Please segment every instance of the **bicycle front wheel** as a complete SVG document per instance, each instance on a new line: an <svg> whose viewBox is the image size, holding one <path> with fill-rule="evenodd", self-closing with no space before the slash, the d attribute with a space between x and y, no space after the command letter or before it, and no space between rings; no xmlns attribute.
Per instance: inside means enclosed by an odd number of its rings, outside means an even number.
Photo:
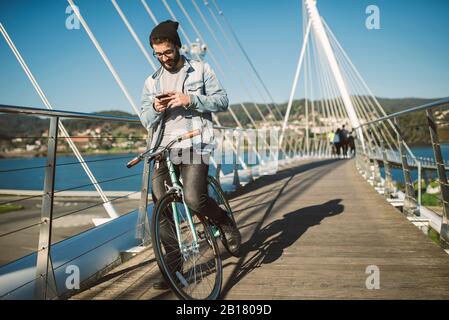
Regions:
<svg viewBox="0 0 449 320"><path fill-rule="evenodd" d="M155 254L158 265L164 277L178 297L185 299L217 299L220 294L222 282L222 263L216 240L213 236L208 223L196 214L191 216L193 231L191 226L182 200L173 193L168 193L157 202L153 211L151 231L153 249ZM175 209L177 213L175 218L173 214Z"/></svg>

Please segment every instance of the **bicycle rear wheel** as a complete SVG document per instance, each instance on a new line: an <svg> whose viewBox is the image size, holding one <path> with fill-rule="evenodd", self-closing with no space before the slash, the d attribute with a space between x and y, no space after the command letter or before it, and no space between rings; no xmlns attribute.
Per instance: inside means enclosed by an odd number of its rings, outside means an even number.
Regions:
<svg viewBox="0 0 449 320"><path fill-rule="evenodd" d="M218 181L212 176L207 176L208 188L208 195L226 212L228 216L231 220L230 223L233 223L234 226L236 226L235 218L230 205ZM227 251L234 257L240 257L240 250L235 251L230 249L226 240L222 234L221 236L222 242Z"/></svg>
<svg viewBox="0 0 449 320"><path fill-rule="evenodd" d="M158 265L164 277L178 297L185 299L217 299L220 294L222 282L222 263L216 240L213 236L208 223L202 218L196 215L191 216L194 228L194 234L190 227L183 202L173 193L168 193L157 202L153 212L151 231L153 248ZM173 206L177 207L178 214L180 248L177 231L173 217Z"/></svg>

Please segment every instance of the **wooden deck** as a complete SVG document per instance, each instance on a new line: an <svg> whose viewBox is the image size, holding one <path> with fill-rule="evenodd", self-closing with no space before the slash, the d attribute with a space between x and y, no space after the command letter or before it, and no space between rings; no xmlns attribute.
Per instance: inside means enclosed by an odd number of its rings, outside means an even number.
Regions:
<svg viewBox="0 0 449 320"><path fill-rule="evenodd" d="M224 281L222 297L226 299L449 299L449 256L380 196L356 171L354 160L325 160L319 161L299 162L284 169L274 176L266 176L251 183L232 196L230 201L243 237L244 254L238 259L224 254ZM71 299L176 299L171 292L151 289L158 271L151 249L117 267L103 278L93 287L76 295ZM380 271L380 289L368 290L365 283L368 276L366 270L369 265L376 265Z"/></svg>

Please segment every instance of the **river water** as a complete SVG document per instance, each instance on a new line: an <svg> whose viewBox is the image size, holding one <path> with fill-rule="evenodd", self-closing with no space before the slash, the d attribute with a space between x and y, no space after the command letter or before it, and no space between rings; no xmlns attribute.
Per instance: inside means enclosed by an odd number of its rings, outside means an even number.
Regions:
<svg viewBox="0 0 449 320"><path fill-rule="evenodd" d="M111 191L135 191L140 190L141 185L142 163L130 169L126 169L126 163L136 155L134 154L114 154L112 155L89 155L84 157L94 175L103 189ZM44 167L46 162L46 158L12 158L0 159L0 189L15 189L42 190L44 182ZM95 190L86 174L74 156L59 156L57 159L56 182L55 189ZM432 149L429 145L428 147L414 147L412 150L416 156L427 157L433 159L433 153ZM398 169L393 169L393 180L402 181L402 171ZM445 160L449 160L449 143L442 146L443 156ZM228 173L232 172L233 164L225 164L221 167L224 173ZM210 174L214 174L215 170L214 166L210 165ZM416 179L417 175L416 170L412 173L412 178ZM16 169L31 168L26 170L18 170Z"/></svg>

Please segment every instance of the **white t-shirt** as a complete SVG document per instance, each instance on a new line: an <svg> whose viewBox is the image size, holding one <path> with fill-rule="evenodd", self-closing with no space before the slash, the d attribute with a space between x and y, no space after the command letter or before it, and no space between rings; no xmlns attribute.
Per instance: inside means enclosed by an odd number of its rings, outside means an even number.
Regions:
<svg viewBox="0 0 449 320"><path fill-rule="evenodd" d="M187 110L183 107L178 107L174 108L170 108L166 110L164 115L165 127L164 134L161 142L161 146L165 146L172 140L178 136L183 134L188 131L186 118ZM160 80L161 89L161 93L174 92L182 92L184 80L186 76L186 69L182 66L176 73L172 73L163 68ZM192 140L188 139L175 143L171 148L190 148L192 145Z"/></svg>

